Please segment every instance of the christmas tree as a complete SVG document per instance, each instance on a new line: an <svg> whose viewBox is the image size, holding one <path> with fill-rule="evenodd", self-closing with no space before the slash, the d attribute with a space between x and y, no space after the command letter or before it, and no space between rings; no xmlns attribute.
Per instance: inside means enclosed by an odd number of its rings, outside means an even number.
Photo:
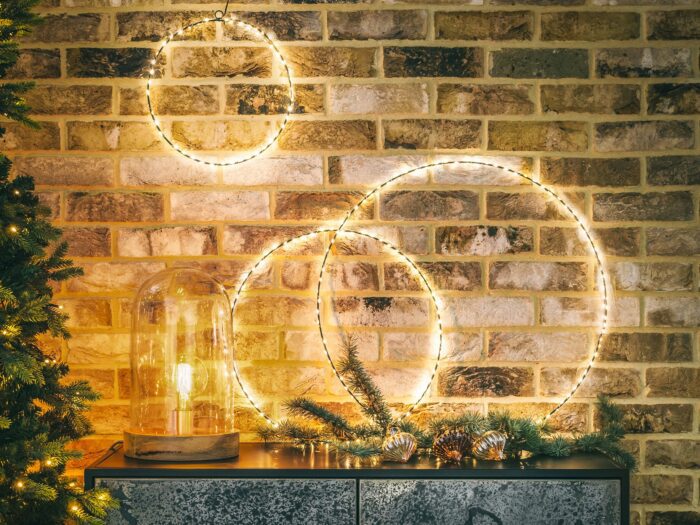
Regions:
<svg viewBox="0 0 700 525"><path fill-rule="evenodd" d="M79 454L66 449L67 443L92 432L85 414L88 404L98 397L85 381L71 382L66 379L68 366L40 349L39 338L43 333L66 339L69 335L65 327L66 316L52 301L52 286L81 273L66 257L67 245L59 241L62 232L48 222L49 211L43 208L33 190L33 180L25 175L10 179L11 161L0 153L0 524L15 524L102 523L108 509L117 505L106 490L83 491L77 483L64 476L66 462ZM0 79L20 56L15 40L40 21L30 10L37 0L6 0L0 4ZM6 83L0 85L0 112L5 118L36 126L27 116L28 109L21 96L32 87L30 83Z"/></svg>

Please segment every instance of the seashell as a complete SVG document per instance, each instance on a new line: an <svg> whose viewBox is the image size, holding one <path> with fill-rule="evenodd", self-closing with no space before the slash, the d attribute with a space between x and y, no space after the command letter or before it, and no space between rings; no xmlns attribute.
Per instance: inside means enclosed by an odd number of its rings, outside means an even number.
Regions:
<svg viewBox="0 0 700 525"><path fill-rule="evenodd" d="M382 453L384 461L406 463L413 455L417 448L417 443L414 436L405 432L401 432L397 427L393 427L389 430L389 434L382 444Z"/></svg>
<svg viewBox="0 0 700 525"><path fill-rule="evenodd" d="M433 451L440 460L447 463L459 463L467 456L470 449L471 441L470 435L464 432L455 430L451 430L445 432L436 438L433 445Z"/></svg>
<svg viewBox="0 0 700 525"><path fill-rule="evenodd" d="M505 459L504 449L508 439L504 433L497 431L488 431L477 437L474 442L472 448L472 452L473 456L479 459L497 461Z"/></svg>

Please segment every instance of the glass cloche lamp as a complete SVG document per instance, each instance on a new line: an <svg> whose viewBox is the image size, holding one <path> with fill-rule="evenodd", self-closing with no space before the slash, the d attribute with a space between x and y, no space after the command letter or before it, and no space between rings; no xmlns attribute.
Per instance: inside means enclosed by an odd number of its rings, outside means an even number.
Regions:
<svg viewBox="0 0 700 525"><path fill-rule="evenodd" d="M148 279L139 290L133 309L131 348L131 426L124 434L125 455L133 458L170 461L195 461L219 459L238 456L239 434L234 429L234 402L231 312L230 303L223 286L204 272L189 268L174 268L162 271Z"/></svg>

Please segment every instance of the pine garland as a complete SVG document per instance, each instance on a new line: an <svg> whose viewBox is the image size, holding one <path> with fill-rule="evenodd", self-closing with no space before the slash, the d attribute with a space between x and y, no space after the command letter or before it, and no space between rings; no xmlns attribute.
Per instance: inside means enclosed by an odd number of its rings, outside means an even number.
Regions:
<svg viewBox="0 0 700 525"><path fill-rule="evenodd" d="M93 429L85 415L88 405L99 397L85 381L66 382L69 367L43 352L37 338L46 333L58 338L69 338L65 324L67 317L52 301L52 285L83 273L66 258L67 244L60 242L61 231L49 223L49 211L40 205L31 177L21 176L10 179L11 161L0 154L0 525L59 524L69 522L95 525L103 523L108 511L117 505L107 491L100 489L85 491L64 475L66 463L81 455L66 448L69 442L91 433ZM0 78L15 64L19 54L16 39L29 31L40 19L30 11L38 0L0 1ZM28 116L28 107L22 96L32 87L32 83L2 83L0 87L0 114L5 118L36 127Z"/></svg>
<svg viewBox="0 0 700 525"><path fill-rule="evenodd" d="M302 445L327 444L341 455L361 460L373 459L381 456L383 440L389 428L396 427L415 436L419 452L430 455L434 440L446 431L459 431L475 437L492 429L507 435L506 458L520 459L526 456L566 457L579 452L603 454L618 464L631 469L635 469L635 458L620 445L623 438L622 413L607 397L599 396L597 406L600 417L600 431L571 437L555 434L549 427L530 418L517 418L504 411L485 415L475 412L466 412L461 415L432 419L425 429L410 421L393 419L383 395L371 378L357 356L357 346L352 339L345 342L339 371L351 390L363 403L363 413L370 422L354 426L344 418L307 398L296 398L286 403L287 410L294 420L285 420L277 427L264 426L258 430L259 436L268 442L273 440L291 442Z"/></svg>

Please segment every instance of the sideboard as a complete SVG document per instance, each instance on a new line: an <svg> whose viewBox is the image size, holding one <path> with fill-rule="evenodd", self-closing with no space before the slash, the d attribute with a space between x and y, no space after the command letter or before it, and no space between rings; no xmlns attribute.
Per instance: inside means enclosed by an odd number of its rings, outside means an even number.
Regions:
<svg viewBox="0 0 700 525"><path fill-rule="evenodd" d="M564 458L533 458L517 462L495 462L473 461L463 466L437 465L434 458L419 457L406 464L357 465L353 461L338 457L324 447L302 450L291 445L275 444L241 444L239 457L231 460L194 463L171 463L135 460L124 456L121 443L116 443L108 453L85 471L85 488L108 487L121 502L121 507L109 515L108 523L112 525L270 524L395 525L627 525L629 518L629 472L601 456L581 455Z"/></svg>

